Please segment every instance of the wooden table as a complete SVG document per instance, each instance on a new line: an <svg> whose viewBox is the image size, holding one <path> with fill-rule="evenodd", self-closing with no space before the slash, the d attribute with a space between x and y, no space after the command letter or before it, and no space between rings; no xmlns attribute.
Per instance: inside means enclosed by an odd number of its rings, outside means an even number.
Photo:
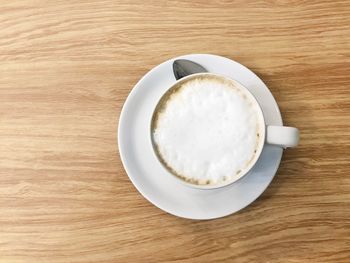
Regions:
<svg viewBox="0 0 350 263"><path fill-rule="evenodd" d="M0 262L235 262L350 262L350 57L350 2L346 1L240 1L233 3L226 1L2 1L0 8ZM194 221L174 217L153 206L139 194L129 180L122 166L117 149L117 124L122 105L133 86L148 70L167 59L187 53L213 53L237 60L255 71L266 83L279 103L285 124L300 128L301 136L300 147L285 152L279 171L268 190L255 202L246 209L222 219L207 221Z"/></svg>

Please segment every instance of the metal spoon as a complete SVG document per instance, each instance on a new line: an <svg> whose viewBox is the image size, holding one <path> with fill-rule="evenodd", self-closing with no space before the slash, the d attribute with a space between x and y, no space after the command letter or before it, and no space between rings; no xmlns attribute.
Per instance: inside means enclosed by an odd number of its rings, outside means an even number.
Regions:
<svg viewBox="0 0 350 263"><path fill-rule="evenodd" d="M182 78L191 74L198 73L207 72L207 70L202 66L192 61L184 59L178 59L173 62L173 70L176 80L178 80Z"/></svg>

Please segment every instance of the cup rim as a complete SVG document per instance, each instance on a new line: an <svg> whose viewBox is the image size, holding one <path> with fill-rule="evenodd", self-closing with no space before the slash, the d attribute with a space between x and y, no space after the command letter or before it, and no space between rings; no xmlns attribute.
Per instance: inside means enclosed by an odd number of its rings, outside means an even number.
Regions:
<svg viewBox="0 0 350 263"><path fill-rule="evenodd" d="M245 86L238 81L228 76L221 74L206 72L200 73L195 73L182 78L173 83L161 96L158 100L152 112L150 123L150 138L153 151L157 159L162 166L167 172L170 176L174 178L181 183L192 188L203 190L214 190L220 188L226 187L238 181L244 177L250 172L257 162L261 154L265 144L266 134L266 124L263 112L260 104L252 92L248 90ZM182 179L178 176L171 172L169 168L161 161L159 156L158 156L154 140L152 134L152 124L157 110L162 100L170 91L181 83L187 81L192 78L200 77L201 76L212 76L224 79L234 83L236 85L250 97L255 103L258 112L259 124L262 126L259 130L259 138L260 138L258 147L253 159L240 175L230 180L216 184L210 185L204 185L194 184L186 181Z"/></svg>

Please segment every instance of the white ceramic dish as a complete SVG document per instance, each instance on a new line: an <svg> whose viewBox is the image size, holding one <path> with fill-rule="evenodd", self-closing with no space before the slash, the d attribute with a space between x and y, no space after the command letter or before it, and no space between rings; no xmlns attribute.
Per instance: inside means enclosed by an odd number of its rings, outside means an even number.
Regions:
<svg viewBox="0 0 350 263"><path fill-rule="evenodd" d="M262 108L266 125L282 125L282 119L276 102L265 84L251 71L242 65L224 57L206 54L193 54L171 59L157 66L147 73L135 86L126 100L120 117L118 133L119 152L125 169L130 179L141 194L154 205L171 214L189 219L210 219L222 217L238 211L251 203L262 194L272 180L279 166L283 150L280 146L265 145L259 159L251 171L237 182L222 188L207 190L195 189L178 182L160 163L154 153L149 134L150 121L155 107L163 94L175 81L172 70L172 62L176 59L189 59L202 65L210 72L225 75L240 82L254 95Z"/></svg>

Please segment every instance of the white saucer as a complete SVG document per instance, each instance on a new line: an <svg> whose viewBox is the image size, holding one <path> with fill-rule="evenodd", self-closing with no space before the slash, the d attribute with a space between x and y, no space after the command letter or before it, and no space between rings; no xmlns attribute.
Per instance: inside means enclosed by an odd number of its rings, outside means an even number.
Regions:
<svg viewBox="0 0 350 263"><path fill-rule="evenodd" d="M129 95L123 107L120 118L118 133L118 140L120 155L125 169L130 179L141 194L154 205L169 213L180 217L194 219L210 219L222 217L236 212L250 204L261 195L271 182L279 166L283 149L277 146L265 145L262 153L254 168L245 176L235 183L223 188L212 190L200 190L186 186L173 178L159 162L153 152L150 137L150 122L153 111L158 101L163 94L175 81L172 69L173 60L181 58L191 60L202 65L210 72L221 74L237 80L253 93L261 106L265 117L266 125L282 125L282 118L277 104L266 85L251 71L242 65L224 57L206 54L193 54L171 59L157 66L147 73L135 86Z"/></svg>

